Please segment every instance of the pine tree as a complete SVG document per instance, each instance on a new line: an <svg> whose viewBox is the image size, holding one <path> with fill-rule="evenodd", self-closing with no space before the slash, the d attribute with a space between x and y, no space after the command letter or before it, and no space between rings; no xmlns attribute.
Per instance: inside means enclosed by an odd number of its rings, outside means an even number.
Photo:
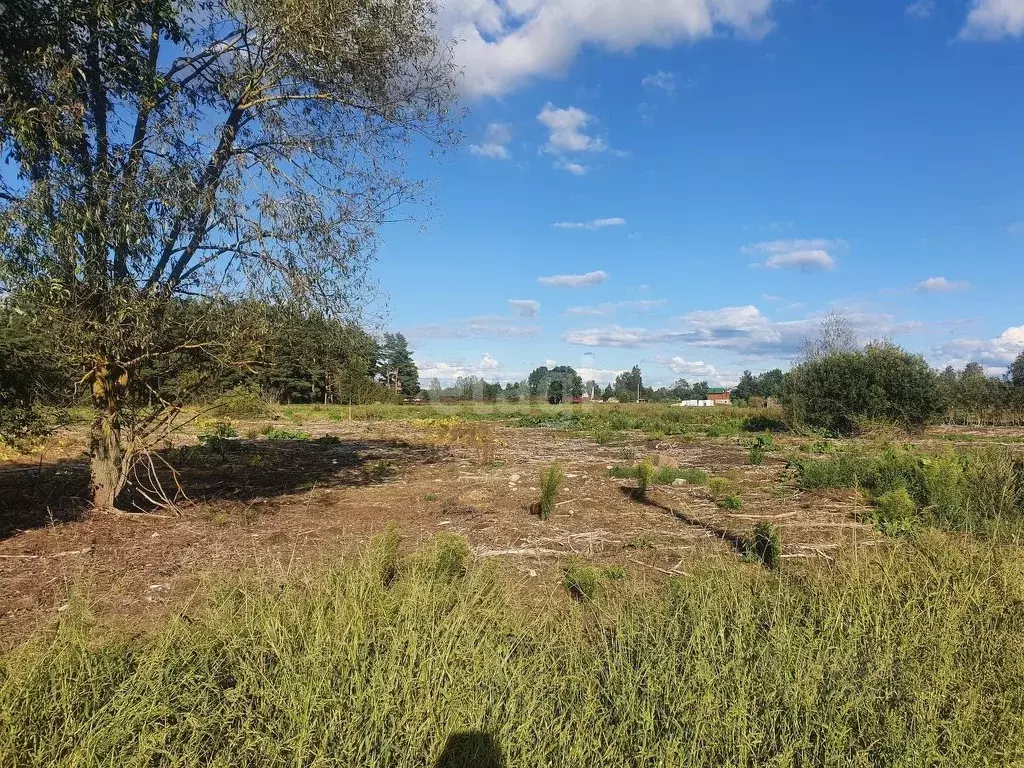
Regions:
<svg viewBox="0 0 1024 768"><path fill-rule="evenodd" d="M421 391L418 368L409 349L407 340L402 333L384 333L384 340L381 350L381 372L386 381L389 373L397 369L402 394L409 397L416 396Z"/></svg>

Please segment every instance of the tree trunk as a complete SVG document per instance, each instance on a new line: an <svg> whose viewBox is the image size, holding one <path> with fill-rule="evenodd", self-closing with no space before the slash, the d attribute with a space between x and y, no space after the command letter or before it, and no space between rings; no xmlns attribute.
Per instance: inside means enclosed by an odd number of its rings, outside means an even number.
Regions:
<svg viewBox="0 0 1024 768"><path fill-rule="evenodd" d="M117 500L126 483L126 458L121 436L121 414L127 382L127 371L114 361L100 360L94 366L92 380L92 397L95 414L91 430L90 461L92 502L95 509L108 511L115 509Z"/></svg>

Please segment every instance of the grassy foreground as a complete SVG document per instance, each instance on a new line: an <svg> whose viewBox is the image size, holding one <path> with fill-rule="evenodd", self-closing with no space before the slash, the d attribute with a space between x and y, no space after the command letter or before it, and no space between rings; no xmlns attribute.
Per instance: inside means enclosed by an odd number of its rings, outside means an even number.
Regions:
<svg viewBox="0 0 1024 768"><path fill-rule="evenodd" d="M534 595L510 587L497 566L472 564L462 539L441 536L412 558L398 558L396 535L381 537L364 555L325 572L212 587L205 605L148 637L116 637L91 629L83 610L73 610L60 626L0 661L0 766L710 766L1010 766L1024 762L1024 569L1018 549L956 544L937 534L925 534L880 554L851 556L827 567L787 565L776 572L733 561L696 562L688 575L665 586L610 580L593 602Z"/></svg>

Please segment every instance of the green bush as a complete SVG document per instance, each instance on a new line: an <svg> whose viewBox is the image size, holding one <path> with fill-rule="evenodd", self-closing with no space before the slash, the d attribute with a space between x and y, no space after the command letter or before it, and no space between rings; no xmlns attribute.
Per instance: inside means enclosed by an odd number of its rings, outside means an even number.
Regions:
<svg viewBox="0 0 1024 768"><path fill-rule="evenodd" d="M917 506L905 487L887 491L875 500L875 507L872 513L872 518L880 530L887 535L899 535L907 532L912 528L917 512Z"/></svg>
<svg viewBox="0 0 1024 768"><path fill-rule="evenodd" d="M539 505L539 512L541 520L548 520L554 508L557 496L564 479L564 472L559 464L556 462L551 464L542 471L541 480L541 495Z"/></svg>
<svg viewBox="0 0 1024 768"><path fill-rule="evenodd" d="M218 398L213 405L213 412L219 416L245 420L268 419L275 418L277 414L274 408L263 399L258 388L237 387Z"/></svg>
<svg viewBox="0 0 1024 768"><path fill-rule="evenodd" d="M653 484L655 476L655 469L652 463L648 460L644 460L636 467L636 476L638 485L637 490L638 494L641 499L646 498L648 492L649 486Z"/></svg>
<svg viewBox="0 0 1024 768"><path fill-rule="evenodd" d="M683 479L692 484L701 485L707 481L707 473L697 468L685 467L657 467L654 472L653 483L660 485L671 485L676 479ZM608 470L608 476L619 479L638 479L639 465L624 466L617 465Z"/></svg>
<svg viewBox="0 0 1024 768"><path fill-rule="evenodd" d="M579 601L594 601L601 591L601 572L595 566L574 562L564 567L562 584L572 597Z"/></svg>
<svg viewBox="0 0 1024 768"><path fill-rule="evenodd" d="M752 554L769 568L774 569L779 565L781 556L782 548L781 536L776 526L767 521L760 521L756 524L750 548Z"/></svg>
<svg viewBox="0 0 1024 768"><path fill-rule="evenodd" d="M719 501L719 506L724 509L735 510L739 510L743 508L743 504L742 500L738 495L730 494Z"/></svg>
<svg viewBox="0 0 1024 768"><path fill-rule="evenodd" d="M713 477L708 482L708 489L711 496L716 499L735 493L735 483L730 479L723 477Z"/></svg>
<svg viewBox="0 0 1024 768"><path fill-rule="evenodd" d="M923 358L889 344L872 344L862 351L840 352L816 357L794 368L787 377L783 400L787 420L797 425L827 430L835 434L852 434L862 419L890 422L906 429L919 429L939 413L940 407L936 374Z"/></svg>

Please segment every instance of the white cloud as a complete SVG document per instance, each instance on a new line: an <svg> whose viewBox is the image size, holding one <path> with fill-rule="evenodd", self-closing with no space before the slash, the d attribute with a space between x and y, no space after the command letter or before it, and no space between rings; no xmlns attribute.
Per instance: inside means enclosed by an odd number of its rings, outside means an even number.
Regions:
<svg viewBox="0 0 1024 768"><path fill-rule="evenodd" d="M590 316L607 316L613 314L620 309L634 309L640 312L644 312L657 307L663 306L669 302L663 298L658 300L631 300L616 302L608 302L595 306L580 306L567 308L564 312L565 315Z"/></svg>
<svg viewBox="0 0 1024 768"><path fill-rule="evenodd" d="M536 318L541 307L540 302L533 300L514 299L507 302L517 316L530 319Z"/></svg>
<svg viewBox="0 0 1024 768"><path fill-rule="evenodd" d="M586 134L584 130L595 118L581 109L571 106L567 108L556 108L548 101L536 118L549 130L549 140L543 148L545 152L553 154L588 152L603 152L608 148L603 139Z"/></svg>
<svg viewBox="0 0 1024 768"><path fill-rule="evenodd" d="M943 360L943 365L950 364L960 368L968 362L978 362L990 367L997 367L1003 369L1024 350L1024 326L1008 327L997 337L989 340L967 339L959 339L939 345L933 349L933 357Z"/></svg>
<svg viewBox="0 0 1024 768"><path fill-rule="evenodd" d="M538 76L554 76L565 72L583 46L590 44L615 52L629 52L642 45L669 46L677 42L703 39L730 32L738 36L758 38L770 32L772 0L447 0L442 7L441 20L442 30L457 40L455 59L465 72L460 87L468 96L502 96Z"/></svg>
<svg viewBox="0 0 1024 768"><path fill-rule="evenodd" d="M577 372L585 382L592 380L596 381L600 384L610 384L616 377L628 369L601 369L590 367L577 367Z"/></svg>
<svg viewBox="0 0 1024 768"><path fill-rule="evenodd" d="M469 361L462 359L435 361L425 361L418 364L421 386L429 386L430 380L436 378L444 385L450 385L458 379L473 376L491 381L511 381L520 379L520 374L504 372L504 365L488 353L484 353L478 361Z"/></svg>
<svg viewBox="0 0 1024 768"><path fill-rule="evenodd" d="M586 174L588 170L587 166L585 166L579 163L567 161L563 158L558 158L552 166L557 169L566 171L576 176L582 176Z"/></svg>
<svg viewBox="0 0 1024 768"><path fill-rule="evenodd" d="M674 73L658 70L658 71L643 78L642 83L643 87L649 89L659 89L671 94L676 90L676 83Z"/></svg>
<svg viewBox="0 0 1024 768"><path fill-rule="evenodd" d="M959 36L965 40L995 40L1007 37L1021 37L1024 33L1024 0L973 0L971 9Z"/></svg>
<svg viewBox="0 0 1024 768"><path fill-rule="evenodd" d="M761 296L765 301L774 302L778 302L783 300L782 297L766 293L762 293Z"/></svg>
<svg viewBox="0 0 1024 768"><path fill-rule="evenodd" d="M511 125L502 123L490 123L485 130L484 137L480 144L471 144L468 149L472 154L493 159L506 160L511 156L507 147L513 136Z"/></svg>
<svg viewBox="0 0 1024 768"><path fill-rule="evenodd" d="M620 226L624 225L628 222L623 218L614 217L616 218L608 218L596 219L585 222L555 222L552 227L564 229L582 229L592 231L609 227Z"/></svg>
<svg viewBox="0 0 1024 768"><path fill-rule="evenodd" d="M545 276L538 277L538 283L549 286L557 286L577 288L596 285L605 281L609 275L601 270L597 270L580 275L576 274Z"/></svg>
<svg viewBox="0 0 1024 768"><path fill-rule="evenodd" d="M406 332L409 337L420 339L442 339L487 338L505 339L510 338L530 338L540 335L541 327L534 324L524 324L516 317L497 315L486 315L439 324L424 325L411 328Z"/></svg>
<svg viewBox="0 0 1024 768"><path fill-rule="evenodd" d="M674 356L670 358L655 358L655 363L666 366L674 373L679 376L715 376L718 372L714 365L700 361L688 361L680 356Z"/></svg>
<svg viewBox="0 0 1024 768"><path fill-rule="evenodd" d="M755 243L741 249L742 253L762 254L766 256L762 265L769 268L796 268L806 272L818 269L834 269L836 262L830 251L844 249L848 246L844 240L812 239L793 239L791 240L779 240Z"/></svg>
<svg viewBox="0 0 1024 768"><path fill-rule="evenodd" d="M652 329L615 326L567 331L561 339L568 343L592 347L633 348L669 344L681 344L713 349L720 349L751 358L789 358L799 351L804 340L816 333L823 318L822 314L813 314L799 320L785 321L770 321L755 305L695 311L674 319L675 325ZM865 312L848 312L843 315L855 328L859 338L866 340L890 337L920 329L923 325L918 321L898 322L890 315Z"/></svg>
<svg viewBox="0 0 1024 768"><path fill-rule="evenodd" d="M959 290L965 290L970 287L970 283L966 281L949 281L946 277L931 277L919 283L915 287L916 291L922 293L946 293Z"/></svg>
<svg viewBox="0 0 1024 768"><path fill-rule="evenodd" d="M924 19L930 18L932 16L936 6L935 0L917 0L905 8L905 14L909 17Z"/></svg>

